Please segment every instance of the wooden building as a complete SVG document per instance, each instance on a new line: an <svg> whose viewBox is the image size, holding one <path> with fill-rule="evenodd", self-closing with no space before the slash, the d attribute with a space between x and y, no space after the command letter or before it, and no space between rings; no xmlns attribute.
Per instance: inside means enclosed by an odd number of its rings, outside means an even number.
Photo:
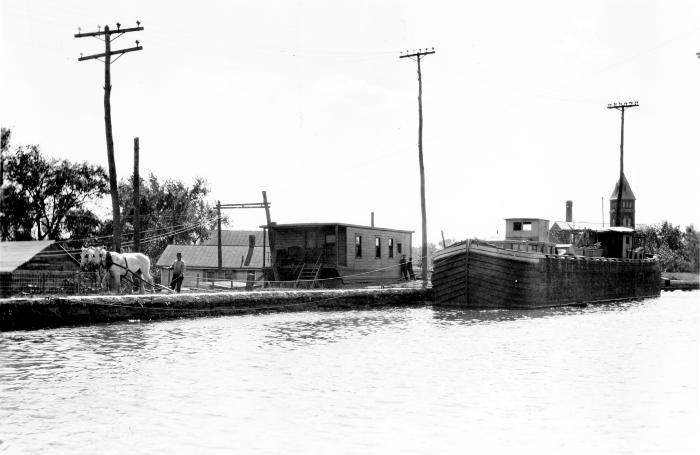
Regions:
<svg viewBox="0 0 700 455"><path fill-rule="evenodd" d="M263 238L263 231L250 231L222 230L222 268L218 270L218 236L217 231L210 231L209 239L199 245L168 245L157 261L156 267L160 270L161 285L167 285L172 280L172 272L168 269L176 259L176 254L180 252L187 268L183 282L183 287L191 287L204 286L213 282L217 282L224 286L226 281L235 286L243 286L249 280L257 281L261 279L263 274L263 261L268 267L270 263L269 247L264 247L267 242Z"/></svg>
<svg viewBox="0 0 700 455"><path fill-rule="evenodd" d="M13 294L24 293L71 293L79 284L75 275L80 269L79 257L74 257L61 245L52 240L43 240L39 241L0 241L0 297L6 297Z"/></svg>
<svg viewBox="0 0 700 455"><path fill-rule="evenodd" d="M386 284L398 281L400 277L400 258L406 254L406 261L410 257L412 246L412 231L338 223L302 223L300 224L273 224L270 228L270 235L275 247L274 261L282 281L292 281L312 287L319 286L326 287L337 286L341 284L353 286Z"/></svg>
<svg viewBox="0 0 700 455"><path fill-rule="evenodd" d="M547 242L549 238L549 220L534 218L508 218L506 221L506 240L516 240L540 242Z"/></svg>

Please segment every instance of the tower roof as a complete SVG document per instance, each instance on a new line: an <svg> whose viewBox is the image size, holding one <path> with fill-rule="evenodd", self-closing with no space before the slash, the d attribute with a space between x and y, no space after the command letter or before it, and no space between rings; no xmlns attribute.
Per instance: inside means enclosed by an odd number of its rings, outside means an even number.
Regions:
<svg viewBox="0 0 700 455"><path fill-rule="evenodd" d="M624 173L622 175L623 188L622 195L622 199L630 200L637 200L633 193ZM619 187L619 181L617 181L614 190L609 200L616 200L617 198Z"/></svg>

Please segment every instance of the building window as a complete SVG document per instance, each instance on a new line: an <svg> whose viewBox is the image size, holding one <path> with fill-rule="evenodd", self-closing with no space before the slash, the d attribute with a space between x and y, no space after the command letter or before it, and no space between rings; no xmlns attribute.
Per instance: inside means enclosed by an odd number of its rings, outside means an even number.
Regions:
<svg viewBox="0 0 700 455"><path fill-rule="evenodd" d="M398 254L402 254L402 243L397 243L397 252Z"/></svg>
<svg viewBox="0 0 700 455"><path fill-rule="evenodd" d="M356 258L361 258L362 256L362 238L360 235L356 234L355 239L355 246Z"/></svg>
<svg viewBox="0 0 700 455"><path fill-rule="evenodd" d="M389 238L388 243L388 256L389 258L393 258L394 256L394 251L393 253L394 247L394 240L393 238Z"/></svg>
<svg viewBox="0 0 700 455"><path fill-rule="evenodd" d="M381 258L381 241L380 237L376 237L375 240L375 258Z"/></svg>
<svg viewBox="0 0 700 455"><path fill-rule="evenodd" d="M521 231L522 229L522 222L514 222L513 225L513 230L516 231Z"/></svg>
<svg viewBox="0 0 700 455"><path fill-rule="evenodd" d="M522 230L525 231L532 231L532 223L530 222L523 222L522 225Z"/></svg>

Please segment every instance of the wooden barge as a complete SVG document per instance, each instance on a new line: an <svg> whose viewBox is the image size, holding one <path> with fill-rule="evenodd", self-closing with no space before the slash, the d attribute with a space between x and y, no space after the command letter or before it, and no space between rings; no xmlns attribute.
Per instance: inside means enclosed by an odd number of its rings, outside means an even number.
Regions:
<svg viewBox="0 0 700 455"><path fill-rule="evenodd" d="M635 259L623 258L593 257L558 254L556 245L545 242L518 241L514 242L488 242L477 240L468 240L451 245L434 256L432 280L434 304L478 308L535 308L642 298L658 296L661 288L660 263L654 258Z"/></svg>

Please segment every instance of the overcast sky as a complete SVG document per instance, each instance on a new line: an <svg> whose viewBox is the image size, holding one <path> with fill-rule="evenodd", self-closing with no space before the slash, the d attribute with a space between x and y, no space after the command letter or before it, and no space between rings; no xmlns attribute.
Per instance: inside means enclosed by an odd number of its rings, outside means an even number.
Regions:
<svg viewBox="0 0 700 455"><path fill-rule="evenodd" d="M437 53L422 60L425 165L429 241L438 241L441 229L447 238L503 236L504 217L532 217L563 220L567 198L573 200L575 221L602 222L601 197L608 224L608 203L619 173L620 114L607 103L638 100L640 106L625 112L625 173L637 198L637 223L658 223L665 219L682 226L699 223L698 182L700 107L700 2L691 1L360 1L58 1L0 0L0 125L12 129L12 145L38 144L46 155L107 165L103 112L104 65L94 60L79 63L77 57L102 52L105 44L93 38L73 38L78 29L96 31L98 25L130 27L139 19L145 31L126 34L114 42L113 49L131 47L138 38L145 50L124 55L112 67L112 111L118 178L127 178L133 170L133 137L141 137L141 174L153 173L160 179L179 179L190 184L200 175L210 183L212 199L224 203L261 202L261 190L267 190L276 222L342 222L368 225L373 210L377 226L415 230L414 244L420 243L420 194L417 145L417 82L415 61L399 58L400 51L434 46ZM262 210L229 211L233 229L251 229L265 223Z"/></svg>

